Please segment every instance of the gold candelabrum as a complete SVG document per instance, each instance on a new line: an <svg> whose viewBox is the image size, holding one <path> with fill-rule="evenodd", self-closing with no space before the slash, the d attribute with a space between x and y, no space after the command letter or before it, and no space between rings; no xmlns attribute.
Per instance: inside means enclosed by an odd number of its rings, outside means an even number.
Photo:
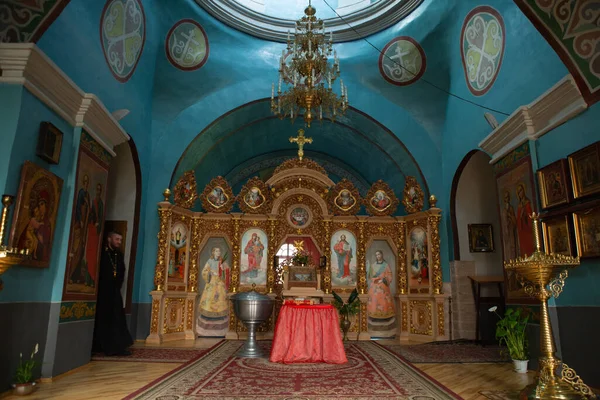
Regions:
<svg viewBox="0 0 600 400"><path fill-rule="evenodd" d="M348 96L347 89L340 78L341 97L332 91L332 86L340 75L340 65L336 51L333 51L334 58L333 65L328 64L328 58L332 53L332 47L333 41L332 32L326 35L324 21L316 18L316 9L311 6L309 1L308 7L304 10L305 14L295 25L294 40L292 41L288 30L287 48L283 50L280 60L279 77L277 100L275 100L275 83L272 84L271 111L282 119L289 116L292 121L303 111L305 124L310 127L312 121L317 118L322 121L324 115L334 121L337 115L343 115L348 106ZM286 92L282 92L282 82L290 86ZM286 62L287 57L291 57L291 62Z"/></svg>
<svg viewBox="0 0 600 400"><path fill-rule="evenodd" d="M13 248L7 245L4 245L4 240L7 235L7 230L9 209L14 200L14 196L4 194L2 197L2 209L0 223L0 276L4 274L11 266L19 264L25 259L29 257L29 249L21 249ZM3 283L0 277L0 291L3 287Z"/></svg>
<svg viewBox="0 0 600 400"><path fill-rule="evenodd" d="M539 227L539 215L534 213L530 216L533 222L533 230L535 245L535 251L532 255L505 262L505 269L514 273L527 294L541 301L540 326L540 355L538 372L534 382L523 389L519 394L519 399L579 399L589 397L595 397L591 390L576 373L573 369L554 356L556 350L548 312L548 299L552 297L557 298L563 290L568 273L568 269L577 267L580 263L579 258L557 254L542 252Z"/></svg>

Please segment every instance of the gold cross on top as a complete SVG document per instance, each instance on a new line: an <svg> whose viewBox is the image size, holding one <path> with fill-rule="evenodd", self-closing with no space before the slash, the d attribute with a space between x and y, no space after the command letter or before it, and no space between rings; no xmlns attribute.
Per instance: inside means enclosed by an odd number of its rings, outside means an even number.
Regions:
<svg viewBox="0 0 600 400"><path fill-rule="evenodd" d="M290 137L289 139L290 143L296 143L298 146L298 154L299 160L302 160L303 158L304 153L303 148L305 144L311 144L314 140L310 137L305 137L304 134L304 130L299 128L298 132L298 136L296 137Z"/></svg>

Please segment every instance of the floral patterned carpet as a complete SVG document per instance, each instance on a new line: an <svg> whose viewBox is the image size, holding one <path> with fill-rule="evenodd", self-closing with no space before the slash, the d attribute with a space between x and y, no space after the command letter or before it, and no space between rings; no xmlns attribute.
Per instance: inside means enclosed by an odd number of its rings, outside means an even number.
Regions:
<svg viewBox="0 0 600 400"><path fill-rule="evenodd" d="M471 341L456 341L444 343L437 342L415 345L385 345L385 347L405 358L412 363L497 363L510 362L510 357L506 354L501 353L502 347L494 346L483 346Z"/></svg>
<svg viewBox="0 0 600 400"><path fill-rule="evenodd" d="M348 364L288 364L270 363L267 358L239 358L234 355L242 345L242 341L224 341L216 345L203 356L187 363L128 396L125 400L166 400L211 399L227 400L238 399L322 400L329 399L360 400L415 400L438 400L459 399L461 398L384 347L372 342L347 342L345 346ZM271 345L271 341L262 341L258 343L268 355Z"/></svg>
<svg viewBox="0 0 600 400"><path fill-rule="evenodd" d="M199 357L207 351L206 349L188 348L149 348L147 347L141 348L132 347L129 349L132 354L127 356L106 356L103 354L92 354L92 361L109 361L150 362L173 363L183 363Z"/></svg>

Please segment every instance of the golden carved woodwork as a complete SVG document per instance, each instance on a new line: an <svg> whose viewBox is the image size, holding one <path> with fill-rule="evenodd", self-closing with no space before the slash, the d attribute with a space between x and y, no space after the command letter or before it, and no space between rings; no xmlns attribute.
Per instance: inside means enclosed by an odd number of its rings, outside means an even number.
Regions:
<svg viewBox="0 0 600 400"><path fill-rule="evenodd" d="M311 169L316 171L326 176L327 176L326 170L319 164L311 159L305 158L301 160L297 158L291 158L293 159L286 160L275 169L273 175L276 175L283 171L288 169L301 168Z"/></svg>
<svg viewBox="0 0 600 400"><path fill-rule="evenodd" d="M407 302L403 301L402 303L401 301L401 330L404 332L408 331L408 307Z"/></svg>
<svg viewBox="0 0 600 400"><path fill-rule="evenodd" d="M156 334L158 333L159 316L160 308L160 300L156 299L153 299L152 304L151 323L150 332Z"/></svg>
<svg viewBox="0 0 600 400"><path fill-rule="evenodd" d="M163 333L176 333L184 331L184 311L185 299L181 298L165 298L164 303L164 307L165 311L163 325Z"/></svg>
<svg viewBox="0 0 600 400"><path fill-rule="evenodd" d="M167 245L169 236L168 231L172 212L167 209L161 208L158 210L159 216L159 222L160 224L158 236L157 263L155 269L155 277L154 281L156 290L163 291L164 289L166 278L166 257Z"/></svg>
<svg viewBox="0 0 600 400"><path fill-rule="evenodd" d="M420 211L423 209L424 201L424 194L415 177L407 176L406 179L403 194L403 198L402 202L407 213L412 214Z"/></svg>
<svg viewBox="0 0 600 400"><path fill-rule="evenodd" d="M223 177L219 176L212 179L206 186L201 196L202 208L208 212L221 213L226 213L230 211L235 201L235 197L229 184Z"/></svg>
<svg viewBox="0 0 600 400"><path fill-rule="evenodd" d="M378 216L387 216L391 215L396 211L399 201L394 192L384 180L378 180L377 182L373 183L366 196L363 200L363 202L369 215Z"/></svg>
<svg viewBox="0 0 600 400"><path fill-rule="evenodd" d="M239 247L240 239L240 221L239 216L235 216L233 220L233 231L232 254L231 277L230 290L232 293L236 293L239 287L240 269L240 245Z"/></svg>
<svg viewBox="0 0 600 400"><path fill-rule="evenodd" d="M241 211L250 214L266 214L270 212L272 205L272 201L271 192L266 184L258 177L253 177L244 185L236 198L236 201Z"/></svg>
<svg viewBox="0 0 600 400"><path fill-rule="evenodd" d="M404 221L400 221L395 224L397 232L397 247L398 251L397 274L397 285L398 293L402 295L407 293L408 289L407 268L406 241L406 224Z"/></svg>
<svg viewBox="0 0 600 400"><path fill-rule="evenodd" d="M188 271L188 292L196 292L198 287L199 265L198 266L200 248L199 245L201 241L203 221L198 218L194 218L192 221L190 247L189 253L190 255Z"/></svg>
<svg viewBox="0 0 600 400"><path fill-rule="evenodd" d="M437 303L437 319L438 325L437 334L441 336L445 335L445 317L444 303Z"/></svg>
<svg viewBox="0 0 600 400"><path fill-rule="evenodd" d="M331 239L338 230L347 230L356 237L357 287L360 294L367 293L366 249L371 240L382 239L392 240L397 256L397 293L402 296L399 306L401 332L433 337L433 311L437 313L435 336L444 336L445 328L444 303L434 302L433 295L441 293L442 285L439 226L441 218L438 209L404 217L389 217L399 202L385 182L374 183L366 202L379 190L392 195L391 204L371 216L355 216L356 210L339 210L333 202L344 188L360 201L359 194L349 181L334 185L319 165L310 160L292 159L280 166L278 175L269 179L269 186L257 178L250 179L236 198L243 210L243 195L253 188L259 188L267 201L257 209L245 208L246 214L228 212L235 201L228 183L222 178L215 178L204 190L201 200L208 214L190 212L166 203L159 203L160 230L155 277L156 290L174 292L197 293L200 276L199 254L209 237L225 237L230 243L232 251L230 293L253 290L249 285L240 286L241 238L246 229L259 228L268 236L266 285L255 288L258 292L275 294L279 300L269 321L260 327L259 332L271 332L281 306L282 288L272 259L288 236L310 237L327 258L321 274L321 287L326 294L332 293L331 264ZM183 299L176 298L152 299L151 333L157 335L193 330L197 305L192 294ZM409 288L408 253L410 231L418 225L427 232L429 243L430 286ZM189 229L187 283L166 283L170 228L177 221L183 221ZM351 332L368 332L367 302L363 302L357 315L352 322ZM309 222L302 226L290 223L290 211L295 207L304 207L310 216ZM209 203L206 207L207 197L217 185L222 189L226 199L225 203L216 208ZM247 332L246 327L235 318L233 307L229 307L229 331L234 332ZM355 287L335 287L336 294L348 296ZM414 300L409 293L417 294L422 298ZM297 168L309 168L305 172Z"/></svg>
<svg viewBox="0 0 600 400"><path fill-rule="evenodd" d="M197 190L197 186L194 171L192 170L184 173L177 182L175 186L173 191L174 195L174 203L178 206L186 209L190 209L193 207L195 202L198 197Z"/></svg>
<svg viewBox="0 0 600 400"><path fill-rule="evenodd" d="M323 199L323 208L327 209L327 204L325 200L329 193L329 189L320 181L311 177L303 177L291 176L279 181L270 188L276 200L275 201L273 207L274 210L280 208L278 199L287 193L292 191L295 189L304 189L313 193ZM324 211L325 214L328 211ZM293 192L298 192L297 190Z"/></svg>
<svg viewBox="0 0 600 400"><path fill-rule="evenodd" d="M331 293L332 288L331 281L331 256L329 247L331 242L329 241L330 235L331 220L326 219L322 221L322 230L324 234L321 239L321 248L323 253L326 257L326 261L325 270L321 273L322 285L322 290L327 294Z"/></svg>
<svg viewBox="0 0 600 400"><path fill-rule="evenodd" d="M352 183L352 182L344 178L339 182L329 191L328 198L328 205L330 213L334 215L356 215L360 210L363 200L361 197L359 192Z"/></svg>
<svg viewBox="0 0 600 400"><path fill-rule="evenodd" d="M430 269L433 282L433 294L441 294L442 292L443 281L442 274L440 256L440 242L439 227L441 216L437 215L432 215L428 217L431 236L431 248L432 268Z"/></svg>
<svg viewBox="0 0 600 400"><path fill-rule="evenodd" d="M432 318L432 306L431 301L425 300L412 300L410 303L410 333L431 336L433 335Z"/></svg>
<svg viewBox="0 0 600 400"><path fill-rule="evenodd" d="M357 288L359 293L363 294L367 293L366 263L366 251L365 228L366 220L362 220L358 222L358 229L359 233L357 242Z"/></svg>

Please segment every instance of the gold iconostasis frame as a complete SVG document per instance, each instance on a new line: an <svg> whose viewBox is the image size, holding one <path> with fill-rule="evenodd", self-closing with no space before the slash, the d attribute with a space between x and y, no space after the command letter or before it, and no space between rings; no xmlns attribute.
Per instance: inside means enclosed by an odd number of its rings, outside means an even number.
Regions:
<svg viewBox="0 0 600 400"><path fill-rule="evenodd" d="M150 334L145 341L152 343L183 339L196 340L196 321L200 296L199 281L202 267L199 263L200 254L210 238L223 238L231 248L229 294L254 290L279 300L270 319L258 331L259 337L271 338L283 298L273 257L289 236L310 237L327 261L320 273L321 278L322 302L333 302L332 290L346 300L354 288L358 290L361 303L360 312L354 319L349 337L364 340L369 340L367 312L368 289L366 256L368 247L374 241L385 240L395 255L395 304L397 328L396 338L422 341L448 340L449 309L448 295L443 293L443 280L440 259L440 241L439 228L441 213L434 196L429 198L430 208L424 210L423 192L414 177L407 177L402 202L409 215L392 217L399 203L392 189L383 181L375 182L364 200L352 183L344 179L336 185L321 166L312 160L295 158L282 163L267 182L252 177L235 198L228 183L221 177L214 178L198 197L194 172L185 172L173 189L173 203L170 190L164 192L165 200L158 203L159 226L157 258L154 279L155 289L149 293L152 297ZM254 286L240 283L241 272L242 236L248 229L261 229L268 238L266 284ZM351 232L356 240L356 286L332 286L332 260L331 241L334 234L342 229ZM189 234L183 279L171 280L168 273L170 259L170 234L174 224L183 224ZM430 267L426 281L410 275L414 232L418 232L427 244L423 261ZM230 303L228 338L244 338L246 327L237 320ZM296 226L290 220L290 210L303 207L308 215L302 226ZM206 212L190 211L199 197ZM370 215L357 215L362 204ZM235 202L243 212L230 212Z"/></svg>

